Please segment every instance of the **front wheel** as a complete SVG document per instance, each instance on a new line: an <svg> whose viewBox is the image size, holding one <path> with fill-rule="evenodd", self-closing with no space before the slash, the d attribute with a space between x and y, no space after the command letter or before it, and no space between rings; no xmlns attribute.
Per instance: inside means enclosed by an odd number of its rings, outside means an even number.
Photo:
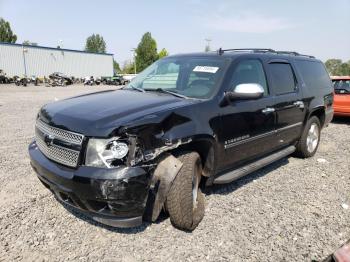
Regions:
<svg viewBox="0 0 350 262"><path fill-rule="evenodd" d="M204 217L205 207L205 201L204 196L199 187L202 171L202 166L199 154L195 152L186 152L177 157L183 164L183 165L176 177L169 191L166 201L166 208L169 213L172 224L176 227L180 229L191 231L195 229Z"/></svg>
<svg viewBox="0 0 350 262"><path fill-rule="evenodd" d="M321 132L321 127L319 119L315 116L312 116L307 122L299 142L298 142L297 146L296 155L300 157L305 158L312 157L316 152L319 145Z"/></svg>

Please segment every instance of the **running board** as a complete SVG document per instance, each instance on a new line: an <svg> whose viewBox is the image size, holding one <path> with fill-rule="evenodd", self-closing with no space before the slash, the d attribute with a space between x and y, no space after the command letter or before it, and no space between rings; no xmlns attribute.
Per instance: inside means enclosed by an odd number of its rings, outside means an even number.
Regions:
<svg viewBox="0 0 350 262"><path fill-rule="evenodd" d="M295 146L291 146L272 154L257 161L224 174L216 178L213 182L215 184L222 184L229 183L244 176L257 170L278 160L287 156L291 154L296 150Z"/></svg>

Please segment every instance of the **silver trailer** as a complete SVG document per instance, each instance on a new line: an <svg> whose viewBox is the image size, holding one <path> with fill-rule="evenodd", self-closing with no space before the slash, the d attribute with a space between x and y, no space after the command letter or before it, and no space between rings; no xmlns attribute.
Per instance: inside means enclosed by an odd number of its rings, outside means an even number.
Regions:
<svg viewBox="0 0 350 262"><path fill-rule="evenodd" d="M113 54L92 53L83 51L55 48L39 46L34 46L18 44L4 43L0 43L0 68L9 76L21 76L25 75L29 76L34 75L38 77L46 77L54 72L61 72L68 76L73 76L79 78L89 76L99 77L104 76L113 76Z"/></svg>

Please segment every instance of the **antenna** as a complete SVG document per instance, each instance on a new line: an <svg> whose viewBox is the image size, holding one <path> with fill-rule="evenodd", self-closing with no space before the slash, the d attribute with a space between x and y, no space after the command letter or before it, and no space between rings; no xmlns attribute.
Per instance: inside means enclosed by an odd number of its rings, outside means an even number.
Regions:
<svg viewBox="0 0 350 262"><path fill-rule="evenodd" d="M205 38L207 39L203 39L206 41L206 45L205 50L207 52L211 50L210 47L210 42L213 40L209 38Z"/></svg>

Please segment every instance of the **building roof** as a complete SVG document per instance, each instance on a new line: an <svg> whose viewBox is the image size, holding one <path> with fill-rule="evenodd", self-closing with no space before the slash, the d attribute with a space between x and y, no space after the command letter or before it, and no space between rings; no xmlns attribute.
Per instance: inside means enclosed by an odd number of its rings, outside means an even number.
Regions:
<svg viewBox="0 0 350 262"><path fill-rule="evenodd" d="M67 49L61 48L47 47L43 46L27 45L20 44L14 43L0 42L0 45L17 46L29 48L47 49L50 50L63 51L72 52L85 53L89 54L104 55L113 56L113 54L111 53L98 53L85 51L79 50Z"/></svg>

